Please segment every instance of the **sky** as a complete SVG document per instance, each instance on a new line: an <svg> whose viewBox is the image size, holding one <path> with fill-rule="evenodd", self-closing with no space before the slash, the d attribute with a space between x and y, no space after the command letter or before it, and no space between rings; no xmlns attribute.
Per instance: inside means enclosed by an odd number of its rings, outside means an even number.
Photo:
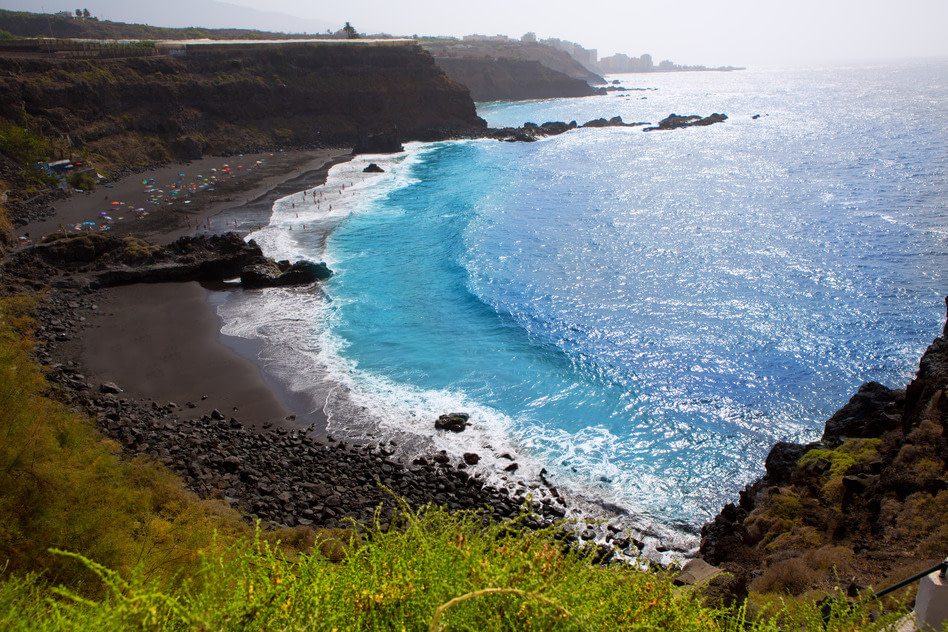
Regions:
<svg viewBox="0 0 948 632"><path fill-rule="evenodd" d="M360 32L384 32L396 35L431 35L502 34L517 38L531 30L541 38L556 37L598 49L600 57L618 52L636 56L649 52L656 62L666 58L681 64L753 66L758 65L886 60L907 57L948 56L948 0L727 0L723 2L684 0L645 3L632 0L482 0L478 2L451 2L439 0L227 0L234 5L297 17L296 24L311 32L328 24L339 28L348 20ZM199 26L255 26L253 15L209 0L146 0L72 0L77 7L63 5L67 0L0 0L0 8L51 12L76 9L80 3L101 18L173 26L188 26L189 12L206 22L211 18L197 9L211 4L221 24L192 24ZM224 23L238 18L248 24ZM167 9L155 16L155 7ZM134 20L136 13L149 19Z"/></svg>

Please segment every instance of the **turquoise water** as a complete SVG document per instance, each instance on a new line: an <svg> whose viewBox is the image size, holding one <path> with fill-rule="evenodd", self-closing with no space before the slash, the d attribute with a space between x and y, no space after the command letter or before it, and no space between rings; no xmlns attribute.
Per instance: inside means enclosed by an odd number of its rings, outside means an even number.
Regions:
<svg viewBox="0 0 948 632"><path fill-rule="evenodd" d="M774 441L818 439L824 422L865 380L900 386L910 379L927 344L940 333L948 284L948 62L871 67L619 76L625 86L656 89L583 99L481 104L479 112L493 126L620 115L627 121L657 121L668 114L728 113L729 121L705 128L646 134L635 127L579 130L532 144L468 141L409 145L406 155L361 158L335 168L318 204L297 195L277 203L272 225L254 236L272 256L326 259L337 274L319 291L276 290L233 301L222 309L226 332L269 340L265 364L299 391L312 390L337 434L394 436L404 446L481 454L484 474L497 475L506 452L517 459L526 480L545 468L556 483L579 497L604 499L654 522L692 532L762 471L763 459ZM439 413L470 411L474 427L462 435L438 436L431 425ZM360 172L368 160L380 163L387 173L374 177Z"/></svg>

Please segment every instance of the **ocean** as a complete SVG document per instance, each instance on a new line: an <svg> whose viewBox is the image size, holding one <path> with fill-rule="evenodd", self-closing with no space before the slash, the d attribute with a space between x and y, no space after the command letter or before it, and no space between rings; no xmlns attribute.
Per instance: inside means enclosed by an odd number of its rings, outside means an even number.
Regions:
<svg viewBox="0 0 948 632"><path fill-rule="evenodd" d="M270 225L251 235L274 258L326 261L336 274L320 287L231 293L219 308L224 334L263 341L260 361L268 375L328 415L328 432L337 438L394 440L402 458L443 450L458 461L466 451L481 455L475 472L511 488L534 485L542 474L570 497L579 513L623 514L682 548L693 547L698 529L762 472L764 460L774 442L819 440L825 421L867 380L901 388L914 375L920 355L942 329L948 278L948 59L858 66L610 76L630 91L589 98L479 104L478 112L492 127L620 116L626 121L657 122L669 114L728 114L728 121L707 127L645 133L639 128L580 129L529 144L479 140L408 144L402 155L362 156L333 168L326 185L277 201ZM434 420L446 412L469 412L472 427L460 434L434 431ZM371 161L385 173L362 173Z"/></svg>

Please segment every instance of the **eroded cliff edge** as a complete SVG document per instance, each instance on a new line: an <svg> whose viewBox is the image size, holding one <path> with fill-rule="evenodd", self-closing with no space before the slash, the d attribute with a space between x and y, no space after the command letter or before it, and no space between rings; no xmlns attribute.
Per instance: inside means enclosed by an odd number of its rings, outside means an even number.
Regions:
<svg viewBox="0 0 948 632"><path fill-rule="evenodd" d="M367 135L396 129L403 140L433 140L474 133L487 127L478 116L467 89L446 76L428 53L415 45L325 44L194 46L177 55L116 59L70 60L0 57L0 117L38 136L51 139L64 154L80 147L100 165L123 167L274 147L311 146L351 146Z"/></svg>
<svg viewBox="0 0 948 632"><path fill-rule="evenodd" d="M590 96L605 93L604 89L591 87L585 80L572 77L544 66L539 61L511 58L487 58L443 57L439 56L436 61L452 79L468 87L474 101L519 100L578 97Z"/></svg>
<svg viewBox="0 0 948 632"><path fill-rule="evenodd" d="M948 322L942 335L933 341L922 358L916 378L904 389L893 390L877 383L865 383L848 403L828 420L821 440L805 445L778 442L766 458L766 474L741 492L738 504L727 504L713 522L703 527L700 554L706 561L721 566L748 583L751 591L803 593L811 589L832 589L837 586L852 593L871 587L880 589L944 558L948 550L948 442L945 435L948 418Z"/></svg>

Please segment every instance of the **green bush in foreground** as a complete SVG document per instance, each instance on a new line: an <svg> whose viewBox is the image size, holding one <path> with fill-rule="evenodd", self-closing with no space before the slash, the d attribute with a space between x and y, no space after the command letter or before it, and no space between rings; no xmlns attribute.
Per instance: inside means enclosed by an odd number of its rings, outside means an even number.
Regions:
<svg viewBox="0 0 948 632"><path fill-rule="evenodd" d="M549 532L528 532L512 524L485 524L477 516L432 509L406 514L398 528L374 528L358 539L353 530L346 555L336 563L316 553L289 558L259 540L238 544L225 554L204 556L196 572L164 588L137 570L126 577L84 559L108 590L102 600L88 600L61 588L49 588L33 577L12 578L0 587L0 628L14 630L632 630L709 631L823 629L820 614L813 605L796 604L757 622L745 622L743 612L706 609L696 595L677 596L668 578L619 564L604 567L593 563L577 551L564 551ZM852 611L841 607L833 615L826 630L882 630L892 617L871 624L867 606Z"/></svg>
<svg viewBox="0 0 948 632"><path fill-rule="evenodd" d="M42 572L47 580L76 587L93 579L88 571L74 560L49 554L50 547L76 551L128 574L134 567L150 576L167 580L197 561L199 552L213 546L223 549L237 538L252 532L235 512L219 503L201 501L186 491L180 481L167 470L143 459L122 460L118 446L96 435L91 420L79 415L47 395L48 385L39 367L30 358L32 343L27 336L34 326L30 316L34 301L22 298L0 299L0 580L8 573ZM102 588L95 582L83 589L89 595Z"/></svg>

